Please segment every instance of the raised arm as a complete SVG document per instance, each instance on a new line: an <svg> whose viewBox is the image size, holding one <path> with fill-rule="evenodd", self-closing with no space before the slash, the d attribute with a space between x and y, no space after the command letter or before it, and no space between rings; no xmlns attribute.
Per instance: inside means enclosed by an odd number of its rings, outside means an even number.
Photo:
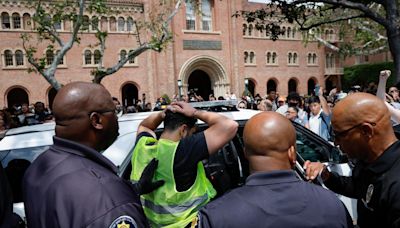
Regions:
<svg viewBox="0 0 400 228"><path fill-rule="evenodd" d="M319 90L319 94L318 95L322 108L323 112L327 115L330 115L331 113L329 107L327 103L327 101L323 95L323 90L322 86Z"/></svg>
<svg viewBox="0 0 400 228"><path fill-rule="evenodd" d="M161 124L165 117L165 112L163 111L159 111L161 112L154 113L149 116L140 123L138 128L137 135L138 135L143 132L147 132L151 134L152 136L156 138L156 135L154 131L155 131L160 124Z"/></svg>
<svg viewBox="0 0 400 228"><path fill-rule="evenodd" d="M182 113L184 115L193 117L199 119L208 124L208 129L204 131L204 133L209 153L212 154L216 152L232 139L235 135L237 131L238 126L237 122L222 115L216 113L204 111L197 110L192 107L189 103L180 102L172 103L173 111Z"/></svg>
<svg viewBox="0 0 400 228"><path fill-rule="evenodd" d="M390 76L391 75L391 71L389 70L384 70L380 72L379 79L378 87L376 96L385 101L386 95L386 86L387 80Z"/></svg>

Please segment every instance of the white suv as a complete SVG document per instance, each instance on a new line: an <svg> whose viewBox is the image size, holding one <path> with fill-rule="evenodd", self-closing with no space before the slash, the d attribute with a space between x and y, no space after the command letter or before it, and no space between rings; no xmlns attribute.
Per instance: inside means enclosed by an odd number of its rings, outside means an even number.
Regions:
<svg viewBox="0 0 400 228"><path fill-rule="evenodd" d="M14 196L14 212L24 219L25 217L22 199L22 188L21 186L23 175L28 166L43 152L52 145L55 125L54 123L45 123L45 124L23 127L7 131L5 136L0 142L0 160L5 170L11 185ZM206 171L210 178L219 195L221 195L228 190L242 185L249 174L248 163L243 154L243 144L242 137L244 126L247 120L258 113L260 111L248 110L238 110L230 108L227 109L218 107L212 109L219 111L221 114L233 119L239 123L239 128L236 136L217 153L204 162ZM297 141L298 163L295 170L300 178L304 178L302 167L304 160L338 163L336 170L343 174L349 174L350 170L345 157L343 157L338 149L312 132L298 124L294 123L297 135ZM129 180L131 169L131 158L136 136L136 133L139 123L153 112L145 112L122 115L118 120L119 124L119 137L103 154L117 166L119 170L118 175ZM338 196L345 204L353 218L356 219L356 201L342 196ZM199 130L204 130L208 126L200 120L197 125ZM160 134L162 130L163 126L161 125L156 133Z"/></svg>

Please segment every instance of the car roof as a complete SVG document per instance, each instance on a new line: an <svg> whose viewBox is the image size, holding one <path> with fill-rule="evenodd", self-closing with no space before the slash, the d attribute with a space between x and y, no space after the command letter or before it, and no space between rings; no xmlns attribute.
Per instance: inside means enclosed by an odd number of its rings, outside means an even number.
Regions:
<svg viewBox="0 0 400 228"><path fill-rule="evenodd" d="M6 132L6 136L0 141L0 152L2 151L26 148L44 146L48 146L53 144L53 140L55 124L54 122L50 122L50 123L28 126L12 129ZM139 113L125 114L118 118L119 126L119 135L116 141L102 153L116 165L121 165L127 155L134 146L136 137L137 129L142 120L155 112L141 112ZM243 109L238 111L222 112L220 114L237 121L249 119L261 111L253 110ZM158 128L163 128L162 123ZM197 122L201 124L205 122L199 121Z"/></svg>

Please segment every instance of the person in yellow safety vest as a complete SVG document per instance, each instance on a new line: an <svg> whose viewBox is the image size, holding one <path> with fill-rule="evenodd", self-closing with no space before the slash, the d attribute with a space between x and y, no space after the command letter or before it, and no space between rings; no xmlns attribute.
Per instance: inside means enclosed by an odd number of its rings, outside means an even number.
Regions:
<svg viewBox="0 0 400 228"><path fill-rule="evenodd" d="M154 176L155 180L164 180L165 184L153 192L141 196L142 205L145 213L152 227L185 227L196 221L198 210L215 196L216 192L207 178L201 161L219 150L235 136L238 126L236 122L220 114L197 110L188 103L180 102L174 102L164 111L152 114L141 122L138 128L136 143L133 153L131 180L137 181L146 165L154 158L159 160L158 167ZM194 134L197 118L209 125L205 131ZM164 131L157 141L154 131L159 125L164 121Z"/></svg>

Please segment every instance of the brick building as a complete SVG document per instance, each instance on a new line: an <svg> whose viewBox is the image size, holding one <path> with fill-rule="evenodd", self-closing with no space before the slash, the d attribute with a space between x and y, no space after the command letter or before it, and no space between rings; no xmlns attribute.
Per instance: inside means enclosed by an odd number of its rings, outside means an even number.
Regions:
<svg viewBox="0 0 400 228"><path fill-rule="evenodd" d="M158 53L149 50L139 56L113 75L107 77L101 82L109 91L126 105L132 104L136 99L140 99L142 93L146 93L149 102L164 94L171 96L178 93L178 79L182 82L182 93L186 93L189 89L197 89L199 94L206 98L212 93L219 97L229 91L234 92L238 97L245 89L245 79L248 79L248 89L253 93L259 93L263 96L269 90L276 90L284 95L293 90L306 95L318 84L329 87L338 85L343 72L342 63L336 55L314 41L304 44L301 33L292 25L286 25L286 32L276 41L272 41L263 33L256 30L252 24L245 23L242 18L231 17L236 11L244 9L255 9L262 5L255 3L250 3L246 0L200 0L203 14L198 14L188 5L184 3L170 25L175 38L165 51ZM20 0L6 1L0 0L0 40L1 59L0 64L0 107L24 102L31 103L42 101L47 105L51 104L55 92L41 76L35 73L28 73L29 64L25 55L20 37L21 33L33 33L31 19L34 12L27 1ZM120 15L106 16L98 16L98 24L88 26L101 26L101 29L109 32L106 45L105 66L111 66L136 43L133 22L136 18L146 17L150 0L140 2L127 0L108 0L110 7L117 10ZM57 79L63 84L78 80L91 81L90 72L98 61L98 50L91 46L97 42L92 31L82 33L81 43L75 45L66 55L56 74ZM59 32L66 37L71 30L71 22L63 21L58 27ZM38 43L38 52L46 55L48 63L52 61L53 53L46 51L47 44ZM333 42L338 42L332 28L324 33L325 38ZM90 18L95 16L86 14Z"/></svg>

